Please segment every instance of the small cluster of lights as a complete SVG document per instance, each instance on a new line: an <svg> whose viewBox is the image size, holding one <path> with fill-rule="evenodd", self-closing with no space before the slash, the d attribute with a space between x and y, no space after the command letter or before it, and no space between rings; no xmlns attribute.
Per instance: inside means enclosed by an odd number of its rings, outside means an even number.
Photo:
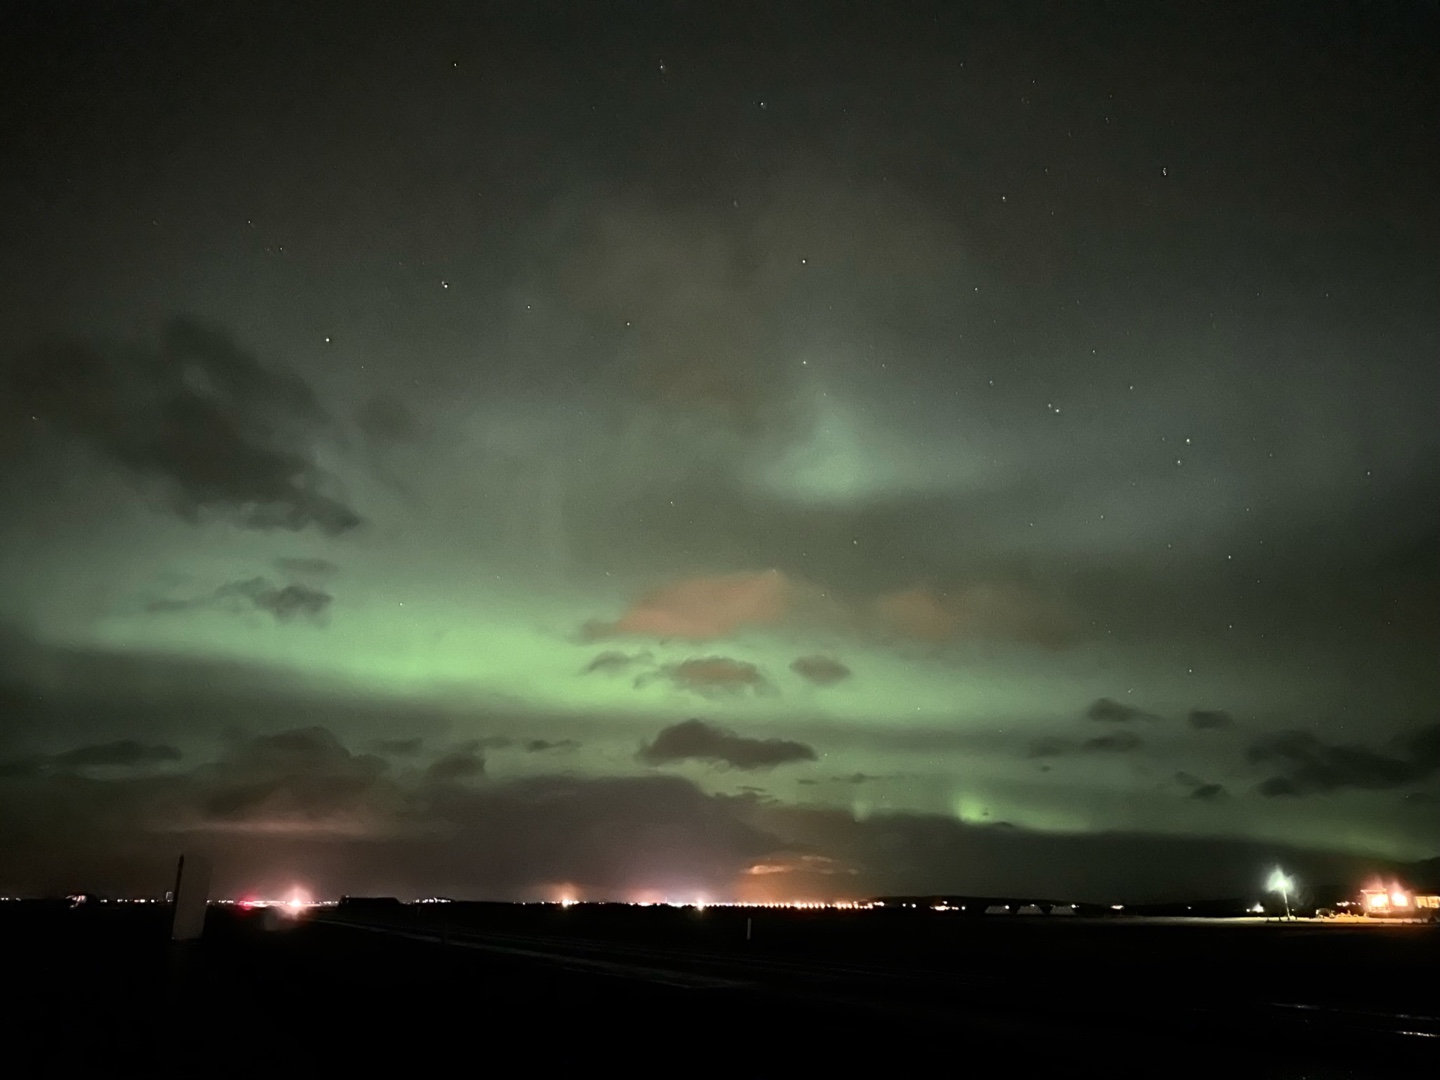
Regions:
<svg viewBox="0 0 1440 1080"><path fill-rule="evenodd" d="M241 899L221 899L210 902L224 906L234 906L245 910L274 908L292 911L297 911L315 908L336 906L339 902L334 900L310 900L294 897L286 900L249 898Z"/></svg>
<svg viewBox="0 0 1440 1080"><path fill-rule="evenodd" d="M703 910L707 908L810 910L866 910L884 906L883 902L861 901L777 901L771 902L749 901L709 901L702 898L691 901L670 900L658 901L641 900L626 903L622 906L643 907L664 907ZM569 908L582 902L567 896L557 901L541 901L545 905Z"/></svg>
<svg viewBox="0 0 1440 1080"><path fill-rule="evenodd" d="M878 900L858 901L849 900L833 901L712 901L697 899L693 901L666 900L660 901L640 900L622 903L622 906L643 907L665 907L684 909L728 908L750 910L810 910L865 911L887 907L886 902ZM965 904L951 904L942 900L932 904L905 902L891 905L892 909L921 909L938 912L964 912L970 909ZM1044 912L1044 904L997 904L988 909L1009 911L1013 908L1023 913ZM571 897L558 900L531 902L545 906L572 907L583 902ZM1052 910L1079 911L1079 904L1050 905ZM1125 905L1112 905L1112 910L1121 911Z"/></svg>
<svg viewBox="0 0 1440 1080"><path fill-rule="evenodd" d="M723 902L710 905L717 907L754 909L830 910L868 910L876 906L884 906L873 902L848 901L791 901L769 902Z"/></svg>

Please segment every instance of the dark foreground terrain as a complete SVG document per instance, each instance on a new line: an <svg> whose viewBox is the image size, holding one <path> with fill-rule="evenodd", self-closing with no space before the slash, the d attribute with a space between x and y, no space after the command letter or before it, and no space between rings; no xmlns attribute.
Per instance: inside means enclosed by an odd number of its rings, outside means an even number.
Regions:
<svg viewBox="0 0 1440 1080"><path fill-rule="evenodd" d="M1296 1077L1391 1076L1440 1063L1440 930L1406 925L1174 923L1128 920L963 918L928 912L820 912L447 905L326 911L291 920L274 912L212 909L203 942L176 947L166 941L168 911L155 907L0 904L9 1007L4 1020L7 1074L70 1076L85 1070L168 1075L261 1077L434 1072L503 1075L587 1074L780 1076L821 1069L837 1075L912 1073L1029 1076L1060 1068L1095 1075Z"/></svg>

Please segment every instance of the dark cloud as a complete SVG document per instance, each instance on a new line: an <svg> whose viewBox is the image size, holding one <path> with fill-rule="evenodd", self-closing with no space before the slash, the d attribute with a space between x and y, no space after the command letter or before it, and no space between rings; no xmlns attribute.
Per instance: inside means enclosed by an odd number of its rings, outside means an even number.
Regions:
<svg viewBox="0 0 1440 1080"><path fill-rule="evenodd" d="M846 775L830 777L828 783L851 785L860 785L869 783L893 781L908 778L908 774L872 774L861 772L857 772ZM807 782L814 783L819 782L814 780ZM803 783L807 781L799 781Z"/></svg>
<svg viewBox="0 0 1440 1080"><path fill-rule="evenodd" d="M1174 778L1177 783L1190 789L1189 797L1203 801L1212 801L1225 795L1227 791L1222 784L1207 782L1187 772L1181 771L1176 773Z"/></svg>
<svg viewBox="0 0 1440 1080"><path fill-rule="evenodd" d="M189 599L161 599L148 602L146 609L156 613L181 612L204 608L220 608L240 612L252 609L263 611L282 622L298 618L318 620L333 602L333 596L324 590L296 583L279 586L262 576L223 585L205 595Z"/></svg>
<svg viewBox="0 0 1440 1080"><path fill-rule="evenodd" d="M718 656L693 658L676 664L665 665L654 676L641 676L636 685L643 685L655 678L666 678L677 687L709 697L748 692L762 693L771 689L769 682L754 664Z"/></svg>
<svg viewBox="0 0 1440 1080"><path fill-rule="evenodd" d="M19 360L4 376L10 403L47 431L77 439L97 454L137 476L158 481L172 510L189 521L215 514L248 528L298 531L312 526L334 536L362 523L358 513L328 491L331 483L311 454L310 443L329 422L308 384L295 375L264 366L221 331L182 318L170 323L158 348L97 346L80 340L50 344Z"/></svg>
<svg viewBox="0 0 1440 1080"><path fill-rule="evenodd" d="M418 755L423 748L423 739L418 737L399 739L383 739L375 741L374 746L378 753L398 757L412 757Z"/></svg>
<svg viewBox="0 0 1440 1080"><path fill-rule="evenodd" d="M292 584L276 587L261 577L238 585L238 591L250 598L257 608L270 612L280 621L299 616L313 619L321 615L333 601L333 596L322 590L299 584Z"/></svg>
<svg viewBox="0 0 1440 1080"><path fill-rule="evenodd" d="M1114 734L1087 739L1080 745L1083 752L1111 753L1127 753L1143 748L1144 742L1140 737L1130 732L1119 732Z"/></svg>
<svg viewBox="0 0 1440 1080"><path fill-rule="evenodd" d="M790 669L811 683L822 686L829 686L848 678L851 674L850 668L839 661L825 656L816 655L797 658L791 663Z"/></svg>
<svg viewBox="0 0 1440 1080"><path fill-rule="evenodd" d="M1129 753L1143 748L1144 740L1130 732L1118 732L1111 735L1101 736L1079 741L1060 736L1043 736L1032 741L1027 748L1027 756L1031 758L1047 758L1092 753Z"/></svg>
<svg viewBox="0 0 1440 1080"><path fill-rule="evenodd" d="M788 763L816 760L816 752L809 746L799 742L773 738L765 739L748 738L698 719L692 719L662 729L653 741L642 748L638 756L646 764L664 764L687 760L703 760L745 770L771 767Z"/></svg>
<svg viewBox="0 0 1440 1080"><path fill-rule="evenodd" d="M304 576L327 577L337 573L340 567L332 561L321 557L280 557L275 560L275 564L283 573Z"/></svg>
<svg viewBox="0 0 1440 1080"><path fill-rule="evenodd" d="M1108 698L1101 698L1092 703L1087 709L1085 714L1088 719L1103 722L1126 723L1138 720L1156 720L1155 714L1147 712L1136 707L1127 705Z"/></svg>
<svg viewBox="0 0 1440 1080"><path fill-rule="evenodd" d="M1027 750L1027 756L1033 758L1041 758L1063 756L1076 752L1076 744L1071 740L1056 736L1044 736L1031 741Z"/></svg>
<svg viewBox="0 0 1440 1080"><path fill-rule="evenodd" d="M485 760L478 748L464 747L451 752L435 760L426 770L425 776L432 781L447 782L482 777L485 773Z"/></svg>
<svg viewBox="0 0 1440 1080"><path fill-rule="evenodd" d="M35 755L0 763L0 776L14 777L43 775L49 773L81 771L94 768L105 769L138 770L183 760L180 749L169 745L144 742L132 739L123 739L106 743L84 746L50 755Z"/></svg>
<svg viewBox="0 0 1440 1080"><path fill-rule="evenodd" d="M632 654L611 650L600 653L583 669L586 674L595 672L608 673L622 672L637 664L650 662L651 654L647 652Z"/></svg>
<svg viewBox="0 0 1440 1080"><path fill-rule="evenodd" d="M1232 714L1227 711L1219 710L1193 709L1188 714L1188 722L1191 727L1198 730L1209 730L1227 728L1234 726L1234 719Z"/></svg>
<svg viewBox="0 0 1440 1080"><path fill-rule="evenodd" d="M352 754L331 731L315 726L251 737L235 736L219 759L196 770L189 778L203 821L261 829L364 829L366 811L374 812L369 799L380 788L388 763L376 756Z"/></svg>
<svg viewBox="0 0 1440 1080"><path fill-rule="evenodd" d="M1308 795L1346 789L1389 790L1424 781L1440 773L1440 725L1433 725L1392 741L1389 754L1356 744L1329 744L1309 731L1293 730L1255 740L1246 752L1249 762L1278 770L1257 787L1267 797Z"/></svg>
<svg viewBox="0 0 1440 1080"><path fill-rule="evenodd" d="M553 751L569 751L577 748L581 745L577 740L567 739L560 740L530 739L523 744L523 749L529 753L541 753Z"/></svg>
<svg viewBox="0 0 1440 1080"><path fill-rule="evenodd" d="M54 766L61 768L111 767L134 768L182 760L182 755L177 747L162 744L146 743L131 739L123 739L113 742L76 748L53 756L50 760Z"/></svg>

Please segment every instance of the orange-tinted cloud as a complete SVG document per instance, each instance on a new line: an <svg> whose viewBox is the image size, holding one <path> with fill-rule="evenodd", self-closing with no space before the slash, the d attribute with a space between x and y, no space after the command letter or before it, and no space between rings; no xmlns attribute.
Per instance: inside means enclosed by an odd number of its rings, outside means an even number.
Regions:
<svg viewBox="0 0 1440 1080"><path fill-rule="evenodd" d="M1060 649L1074 640L1074 622L1064 609L1018 587L995 584L979 584L948 592L919 588L880 596L871 607L880 631L918 641L943 642L960 638L1010 640Z"/></svg>
<svg viewBox="0 0 1440 1080"><path fill-rule="evenodd" d="M590 621L582 633L590 641L629 635L663 640L706 641L722 639L749 628L770 628L785 624L938 643L962 639L996 639L1060 648L1074 640L1074 622L1066 610L1021 587L998 584L976 584L946 591L921 586L882 595L867 604L849 605L820 587L790 578L775 569L691 577L672 582L637 599L616 621Z"/></svg>
<svg viewBox="0 0 1440 1080"><path fill-rule="evenodd" d="M798 590L782 573L774 570L682 579L642 597L613 623L592 623L586 628L591 638L627 635L700 641L726 637L743 628L772 626L782 621L793 608Z"/></svg>
<svg viewBox="0 0 1440 1080"><path fill-rule="evenodd" d="M903 637L927 641L944 641L956 636L958 621L947 603L926 590L918 589L881 596L874 603L875 614L882 628Z"/></svg>
<svg viewBox="0 0 1440 1080"><path fill-rule="evenodd" d="M857 872L854 867L847 866L836 859L818 854L796 854L783 852L769 860L755 863L745 869L745 874L756 876L802 873L835 874L843 873L852 874Z"/></svg>

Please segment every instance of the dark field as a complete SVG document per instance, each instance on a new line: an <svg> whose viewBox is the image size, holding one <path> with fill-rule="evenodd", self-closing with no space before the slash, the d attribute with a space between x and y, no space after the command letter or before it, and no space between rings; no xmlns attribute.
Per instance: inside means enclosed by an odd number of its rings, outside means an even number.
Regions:
<svg viewBox="0 0 1440 1080"><path fill-rule="evenodd" d="M844 1075L896 1070L1025 1076L1057 1068L1107 1075L1390 1076L1440 1061L1437 928L1407 925L1181 923L1126 919L968 918L924 911L857 913L438 904L354 912L332 909L295 921L270 912L211 911L204 942L176 947L167 942L168 910L111 906L69 911L60 905L0 905L8 987L7 1060L27 1075L73 1075L82 1068L195 1076L319 1076L401 1070L544 1075L559 1067L599 1074L772 1076L819 1069Z"/></svg>

